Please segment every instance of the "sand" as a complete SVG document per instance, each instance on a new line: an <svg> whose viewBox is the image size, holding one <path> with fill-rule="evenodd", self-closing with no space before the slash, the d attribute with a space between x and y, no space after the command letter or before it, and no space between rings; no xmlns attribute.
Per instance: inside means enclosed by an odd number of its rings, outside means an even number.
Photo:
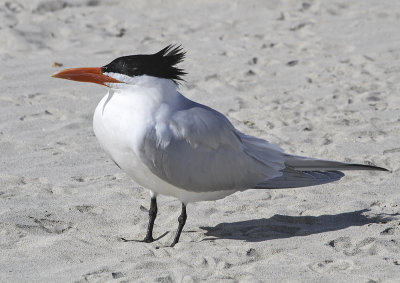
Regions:
<svg viewBox="0 0 400 283"><path fill-rule="evenodd" d="M0 1L0 155L0 282L196 282L205 280L223 282L395 282L400 278L400 193L399 184L400 144L400 3L396 1L195 1L70 1ZM180 89L188 97L222 111L242 132L264 138L282 147L289 153L352 162L371 163L388 168L393 172L350 172L340 182L314 187L285 190L251 190L231 195L222 200L189 204L187 222L179 244L173 248L165 247L172 241L180 211L179 201L169 197L159 197L159 213L154 230L159 240L153 243L125 242L120 238L143 239L147 225L149 201L148 191L135 184L102 151L92 131L92 112L106 91L105 87L50 78L51 74L64 68L105 65L118 56L154 52L172 43L180 44L188 51L186 60L181 65L189 73Z"/></svg>

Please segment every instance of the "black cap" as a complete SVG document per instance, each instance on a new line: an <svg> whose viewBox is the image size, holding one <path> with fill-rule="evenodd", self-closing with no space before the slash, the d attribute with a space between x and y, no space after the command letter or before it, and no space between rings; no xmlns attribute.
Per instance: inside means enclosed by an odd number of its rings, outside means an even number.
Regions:
<svg viewBox="0 0 400 283"><path fill-rule="evenodd" d="M169 45L155 54L147 55L135 55L119 57L108 64L102 67L102 73L109 72L123 74L131 77L143 75L147 75L161 78L170 79L177 83L177 81L182 80L182 76L186 74L183 69L175 67L175 65L182 61L185 56L185 52L183 52L181 46Z"/></svg>

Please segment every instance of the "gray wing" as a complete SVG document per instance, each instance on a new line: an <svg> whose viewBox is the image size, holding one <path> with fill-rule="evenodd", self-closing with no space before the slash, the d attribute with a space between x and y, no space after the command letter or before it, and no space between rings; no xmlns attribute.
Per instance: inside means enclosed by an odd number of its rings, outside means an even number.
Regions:
<svg viewBox="0 0 400 283"><path fill-rule="evenodd" d="M388 171L387 169L370 165L354 164L304 157L284 154L286 168L282 172L282 176L267 180L257 184L256 188L290 188L312 186L333 182L341 179L345 174L337 170L367 170Z"/></svg>
<svg viewBox="0 0 400 283"><path fill-rule="evenodd" d="M228 120L220 113L207 107L196 104L194 107L176 112L167 122L157 123L147 135L141 149L140 158L156 176L173 185L190 191L201 192L220 190L239 190L253 187L264 180L271 179L282 175L281 171L284 167L284 156L281 149L263 140L248 136L238 132Z"/></svg>
<svg viewBox="0 0 400 283"><path fill-rule="evenodd" d="M358 164L341 162L312 158L285 154L284 159L285 157L285 164L289 167L299 171L316 171L321 170L319 171L338 170L366 170L385 171L389 171L384 168L371 165Z"/></svg>
<svg viewBox="0 0 400 283"><path fill-rule="evenodd" d="M283 175L269 180L264 181L256 185L255 188L266 189L271 189L292 188L312 186L324 184L340 180L344 175L344 173L337 171L298 171L288 168L283 171Z"/></svg>

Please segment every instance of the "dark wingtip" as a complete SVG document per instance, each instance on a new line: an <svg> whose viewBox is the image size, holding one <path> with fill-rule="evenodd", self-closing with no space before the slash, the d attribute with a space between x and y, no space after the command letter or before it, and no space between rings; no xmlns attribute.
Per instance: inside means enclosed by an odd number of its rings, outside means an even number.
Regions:
<svg viewBox="0 0 400 283"><path fill-rule="evenodd" d="M361 167L360 169L362 168L366 170L367 170L384 171L392 173L392 171L390 170L385 168L372 165L358 164L347 164L350 166L356 166Z"/></svg>

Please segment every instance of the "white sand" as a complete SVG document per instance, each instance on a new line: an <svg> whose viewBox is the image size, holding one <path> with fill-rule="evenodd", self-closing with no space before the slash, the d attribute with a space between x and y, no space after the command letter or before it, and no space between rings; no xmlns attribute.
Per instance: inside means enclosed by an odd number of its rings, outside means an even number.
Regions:
<svg viewBox="0 0 400 283"><path fill-rule="evenodd" d="M128 1L44 1L4 1L0 2L0 154L0 282L127 282L140 280L144 282L194 282L204 280L228 282L282 281L287 282L396 282L400 277L400 193L399 182L400 146L400 2L396 1L227 1ZM188 205L188 220L179 244L174 248L163 247L172 241L180 211L179 201L165 197L159 198L159 213L155 226L155 236L168 235L153 243L122 242L119 238L140 239L144 237L148 219L149 194L134 183L109 160L99 146L91 128L92 113L106 90L100 86L54 79L49 76L62 68L104 65L118 56L156 51L171 43L181 43L188 52L186 61L182 65L189 73L181 90L188 97L217 109L229 117L241 131L267 139L294 154L354 162L369 162L392 169L393 173L375 172L351 172L340 182L321 186L291 190L250 190L213 202L202 202ZM54 62L62 63L63 67L53 67Z"/></svg>

